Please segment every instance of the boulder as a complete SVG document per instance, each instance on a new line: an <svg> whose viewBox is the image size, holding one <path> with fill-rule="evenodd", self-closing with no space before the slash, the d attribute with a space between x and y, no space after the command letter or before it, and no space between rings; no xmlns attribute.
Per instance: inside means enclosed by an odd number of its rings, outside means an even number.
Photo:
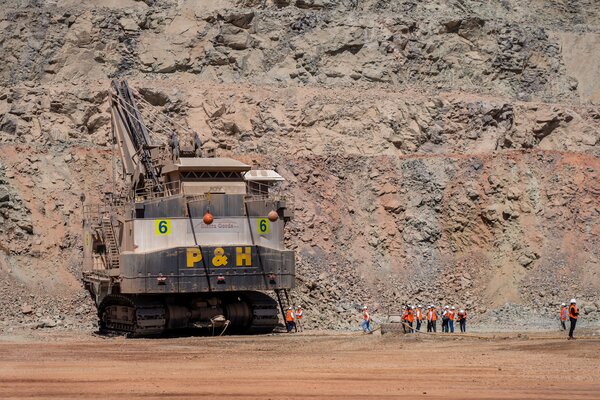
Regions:
<svg viewBox="0 0 600 400"><path fill-rule="evenodd" d="M387 212L391 212L397 214L404 210L403 204L398 198L398 197L392 194L386 194L381 197L381 204Z"/></svg>
<svg viewBox="0 0 600 400"><path fill-rule="evenodd" d="M120 18L119 22L122 28L126 31L135 31L139 30L139 26L137 22L131 18L130 17Z"/></svg>
<svg viewBox="0 0 600 400"><path fill-rule="evenodd" d="M10 199L10 194L7 188L3 186L0 186L0 202L8 202Z"/></svg>
<svg viewBox="0 0 600 400"><path fill-rule="evenodd" d="M32 306L31 306L27 304L23 304L21 308L21 312L22 314L27 315L32 314L33 310Z"/></svg>
<svg viewBox="0 0 600 400"><path fill-rule="evenodd" d="M330 5L331 1L332 0L296 0L296 4L295 2L296 7L306 9L321 9Z"/></svg>
<svg viewBox="0 0 600 400"><path fill-rule="evenodd" d="M251 46L252 41L250 36L247 31L240 29L239 32L233 33L230 30L229 33L225 33L221 34L218 38L218 42L224 46L228 47L235 50L242 50L246 49Z"/></svg>
<svg viewBox="0 0 600 400"><path fill-rule="evenodd" d="M518 259L519 264L525 267L529 265L533 262L533 259L532 259L526 255L521 255Z"/></svg>
<svg viewBox="0 0 600 400"><path fill-rule="evenodd" d="M250 27L255 15L253 11L249 11L233 10L221 16L223 20L237 27L245 29L251 28Z"/></svg>
<svg viewBox="0 0 600 400"><path fill-rule="evenodd" d="M502 205L498 204L494 204L487 207L482 211L481 216L484 220L484 221L493 225L494 224L500 220L502 215Z"/></svg>

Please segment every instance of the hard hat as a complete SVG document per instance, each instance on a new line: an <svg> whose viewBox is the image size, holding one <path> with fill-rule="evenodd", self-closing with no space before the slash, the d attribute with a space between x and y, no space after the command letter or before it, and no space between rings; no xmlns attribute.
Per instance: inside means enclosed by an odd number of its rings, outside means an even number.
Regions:
<svg viewBox="0 0 600 400"><path fill-rule="evenodd" d="M363 308L363 309L367 309L367 308L366 304Z"/></svg>
<svg viewBox="0 0 600 400"><path fill-rule="evenodd" d="M415 309L414 305L413 307L412 305L411 309Z"/></svg>
<svg viewBox="0 0 600 400"><path fill-rule="evenodd" d="M298 308L302 308L299 304L297 307Z"/></svg>
<svg viewBox="0 0 600 400"><path fill-rule="evenodd" d="M430 308L434 308L434 305L432 304L431 303Z"/></svg>
<svg viewBox="0 0 600 400"><path fill-rule="evenodd" d="M464 311L464 309L461 309L460 312L463 313Z"/></svg>
<svg viewBox="0 0 600 400"><path fill-rule="evenodd" d="M450 307L446 305L445 308L446 309L448 309Z"/></svg>
<svg viewBox="0 0 600 400"><path fill-rule="evenodd" d="M292 310L292 306L290 306L289 305L288 310Z"/></svg>
<svg viewBox="0 0 600 400"><path fill-rule="evenodd" d="M422 308L422 305L420 304L419 303L418 308Z"/></svg>
<svg viewBox="0 0 600 400"><path fill-rule="evenodd" d="M571 299L570 303L572 304L576 304L576 299L574 298L572 299Z"/></svg>
<svg viewBox="0 0 600 400"><path fill-rule="evenodd" d="M454 310L456 308L453 306L450 308Z"/></svg>
<svg viewBox="0 0 600 400"><path fill-rule="evenodd" d="M563 301L562 306L566 306L566 302L565 304Z"/></svg>

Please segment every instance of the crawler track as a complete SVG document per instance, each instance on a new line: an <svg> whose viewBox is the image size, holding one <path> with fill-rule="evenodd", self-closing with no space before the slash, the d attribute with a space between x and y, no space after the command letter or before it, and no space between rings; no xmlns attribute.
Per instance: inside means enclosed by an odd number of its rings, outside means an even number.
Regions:
<svg viewBox="0 0 600 400"><path fill-rule="evenodd" d="M169 332L169 309L165 304L165 299L160 299L147 296L138 296L114 294L105 297L98 307L99 327L100 333L117 333L126 334L130 337L155 337ZM222 313L230 322L230 328L227 332L239 334L264 334L272 332L279 322L277 302L265 294L257 292L243 292L236 296L223 298L224 302ZM180 328L193 328L192 320L189 325Z"/></svg>

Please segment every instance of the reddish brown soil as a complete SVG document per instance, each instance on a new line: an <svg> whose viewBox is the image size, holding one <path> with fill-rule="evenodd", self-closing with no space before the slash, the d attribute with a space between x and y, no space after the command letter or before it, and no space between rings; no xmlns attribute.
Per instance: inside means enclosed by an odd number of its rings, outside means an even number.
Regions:
<svg viewBox="0 0 600 400"><path fill-rule="evenodd" d="M194 338L131 340L120 338L54 338L49 341L0 339L0 397L4 399L46 398L50 399L217 398L270 399L299 398L377 399L408 397L440 399L598 399L600 391L600 341L592 339L568 341L558 337L552 338L427 338L350 334L346 335L284 335L261 337Z"/></svg>

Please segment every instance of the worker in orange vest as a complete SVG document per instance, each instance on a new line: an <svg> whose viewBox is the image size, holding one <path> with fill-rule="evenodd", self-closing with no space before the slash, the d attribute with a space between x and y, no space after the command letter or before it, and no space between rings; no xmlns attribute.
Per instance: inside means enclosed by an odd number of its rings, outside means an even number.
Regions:
<svg viewBox="0 0 600 400"><path fill-rule="evenodd" d="M449 329L450 333L454 333L454 326L455 312L455 308L453 305L448 313L449 321L448 319Z"/></svg>
<svg viewBox="0 0 600 400"><path fill-rule="evenodd" d="M569 336L568 339L570 340L575 339L573 336L574 331L577 321L579 313L578 308L576 304L576 299L572 298L570 304L569 308L570 326Z"/></svg>
<svg viewBox="0 0 600 400"><path fill-rule="evenodd" d="M287 332L291 332L292 328L293 329L297 332L296 324L294 320L294 312L292 307L290 305L287 310L285 318L286 322L286 324Z"/></svg>
<svg viewBox="0 0 600 400"><path fill-rule="evenodd" d="M457 315L458 322L459 320L460 330L463 333L467 332L466 331L466 327L467 313L464 309L460 309Z"/></svg>
<svg viewBox="0 0 600 400"><path fill-rule="evenodd" d="M422 312L422 305L419 304L417 307L415 315L416 323L416 331L419 333L422 322L423 317Z"/></svg>
<svg viewBox="0 0 600 400"><path fill-rule="evenodd" d="M437 317L437 313L435 309L434 305L430 305L426 318L427 320L427 332L436 332Z"/></svg>
<svg viewBox="0 0 600 400"><path fill-rule="evenodd" d="M303 325L302 321L303 315L303 311L300 305L298 305L296 309L295 317L296 321L296 325L300 332L303 332Z"/></svg>
<svg viewBox="0 0 600 400"><path fill-rule="evenodd" d="M371 318L366 305L363 308L363 320L361 324L364 333L367 333L371 334L372 330L370 326Z"/></svg>
<svg viewBox="0 0 600 400"><path fill-rule="evenodd" d="M562 303L560 312L559 316L561 328L564 332L566 329L566 322L568 313L567 308L565 303Z"/></svg>
<svg viewBox="0 0 600 400"><path fill-rule="evenodd" d="M406 324L408 323L408 310L409 306L407 305L406 304L403 308L402 319L402 325L403 333L406 334L407 332Z"/></svg>
<svg viewBox="0 0 600 400"><path fill-rule="evenodd" d="M413 327L414 317L414 306L409 306L407 310L407 321L406 323L410 326L409 333L414 333Z"/></svg>

